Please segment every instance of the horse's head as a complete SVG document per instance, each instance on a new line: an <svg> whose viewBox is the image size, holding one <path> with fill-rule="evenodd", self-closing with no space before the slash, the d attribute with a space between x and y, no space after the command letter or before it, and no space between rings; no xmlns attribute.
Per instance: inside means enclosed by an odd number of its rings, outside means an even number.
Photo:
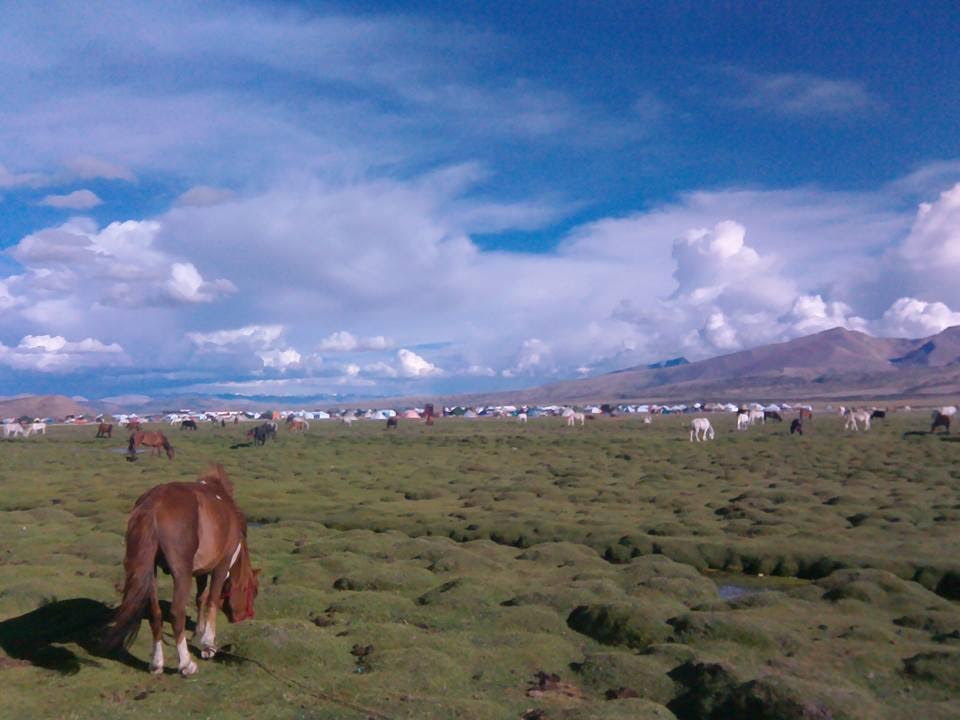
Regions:
<svg viewBox="0 0 960 720"><path fill-rule="evenodd" d="M258 576L261 570L252 568L246 546L244 545L237 562L223 588L222 594L223 610L229 622L234 623L255 617L254 601L258 594Z"/></svg>
<svg viewBox="0 0 960 720"><path fill-rule="evenodd" d="M174 449L172 445L170 445L168 441L164 440L164 448L166 452L167 457L172 460L174 457Z"/></svg>

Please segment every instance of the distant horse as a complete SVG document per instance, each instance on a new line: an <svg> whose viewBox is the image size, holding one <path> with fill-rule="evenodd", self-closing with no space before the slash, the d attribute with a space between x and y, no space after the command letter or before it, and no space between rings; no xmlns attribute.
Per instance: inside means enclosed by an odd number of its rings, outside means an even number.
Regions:
<svg viewBox="0 0 960 720"><path fill-rule="evenodd" d="M195 673L198 667L190 655L185 635L186 608L191 588L191 578L195 577L197 586L197 619L195 636L199 636L202 657L207 660L216 654L216 611L222 607L230 623L254 617L253 604L258 592L258 571L252 568L248 550L246 518L233 501L233 487L221 465L215 465L195 483L175 482L156 486L139 497L129 517L126 531L125 576L122 601L103 640L104 649L115 649L122 645L129 646L139 629L144 612L149 608L153 642L152 673L162 674L164 665L162 638L162 615L157 596L156 566L173 576L173 598L171 606L171 622L179 659L179 672L185 676Z"/></svg>
<svg viewBox="0 0 960 720"><path fill-rule="evenodd" d="M795 434L803 435L803 426L801 420L799 418L792 420L790 427L790 434Z"/></svg>
<svg viewBox="0 0 960 720"><path fill-rule="evenodd" d="M582 412L572 412L565 414L566 420L566 425L569 427L573 427L579 422L580 426L585 426L586 415Z"/></svg>
<svg viewBox="0 0 960 720"><path fill-rule="evenodd" d="M737 430L747 430L750 424L749 414L742 412L737 414Z"/></svg>
<svg viewBox="0 0 960 720"><path fill-rule="evenodd" d="M701 417L693 419L690 425L690 441L701 441L701 432L703 441L715 439L715 433L709 419Z"/></svg>
<svg viewBox="0 0 960 720"><path fill-rule="evenodd" d="M46 435L46 424L42 422L34 422L29 425L26 429L27 434L37 434Z"/></svg>
<svg viewBox="0 0 960 720"><path fill-rule="evenodd" d="M871 419L886 419L886 411L882 410L874 410L871 414Z"/></svg>
<svg viewBox="0 0 960 720"><path fill-rule="evenodd" d="M254 445L259 446L265 445L269 431L268 427L264 424L247 431L246 436L254 440Z"/></svg>
<svg viewBox="0 0 960 720"><path fill-rule="evenodd" d="M342 415L339 419L342 424L348 427L352 426L353 422L355 421L355 417L348 415Z"/></svg>
<svg viewBox="0 0 960 720"><path fill-rule="evenodd" d="M98 427L96 438L112 438L113 424L101 422Z"/></svg>
<svg viewBox="0 0 960 720"><path fill-rule="evenodd" d="M760 410L750 410L748 413L749 423L751 425L758 421L765 425L765 415L764 411Z"/></svg>
<svg viewBox="0 0 960 720"><path fill-rule="evenodd" d="M867 411L860 409L849 409L846 416L844 430L853 429L851 430L858 431L858 423L862 423L864 427L864 431L869 431L871 427L871 415Z"/></svg>
<svg viewBox="0 0 960 720"><path fill-rule="evenodd" d="M180 429L183 430L188 429L196 431L198 429L195 421L191 419L185 419L180 424Z"/></svg>
<svg viewBox="0 0 960 720"><path fill-rule="evenodd" d="M28 435L21 424L17 422L12 423L3 423L3 438L18 437L25 437Z"/></svg>
<svg viewBox="0 0 960 720"><path fill-rule="evenodd" d="M300 418L296 418L291 421L287 421L287 429L290 431L296 431L301 432L306 431L309 427L309 423L305 420Z"/></svg>
<svg viewBox="0 0 960 720"><path fill-rule="evenodd" d="M780 413L775 411L764 411L764 419L778 422L782 422L783 419Z"/></svg>
<svg viewBox="0 0 960 720"><path fill-rule="evenodd" d="M801 422L805 419L812 421L813 415L812 409L804 408L799 408L798 413L798 418Z"/></svg>
<svg viewBox="0 0 960 720"><path fill-rule="evenodd" d="M518 423L525 424L528 422L528 417L527 413L520 413L517 415L517 419Z"/></svg>
<svg viewBox="0 0 960 720"><path fill-rule="evenodd" d="M131 420L126 425L127 429L133 431L142 431L142 426L139 420Z"/></svg>
<svg viewBox="0 0 960 720"><path fill-rule="evenodd" d="M141 446L149 447L159 458L161 448L166 451L168 459L173 459L174 455L174 450L167 439L162 432L156 431L136 431L131 434L128 449L129 457L135 458L135 449Z"/></svg>
<svg viewBox="0 0 960 720"><path fill-rule="evenodd" d="M933 434L938 427L942 427L947 434L950 434L951 416L940 413L937 413L933 420L930 432Z"/></svg>
<svg viewBox="0 0 960 720"><path fill-rule="evenodd" d="M653 423L652 418L648 415L643 418L643 424L647 424L648 425Z"/></svg>
<svg viewBox="0 0 960 720"><path fill-rule="evenodd" d="M386 425L386 429L392 429L390 428L398 429L398 420L396 416L392 416L387 418Z"/></svg>

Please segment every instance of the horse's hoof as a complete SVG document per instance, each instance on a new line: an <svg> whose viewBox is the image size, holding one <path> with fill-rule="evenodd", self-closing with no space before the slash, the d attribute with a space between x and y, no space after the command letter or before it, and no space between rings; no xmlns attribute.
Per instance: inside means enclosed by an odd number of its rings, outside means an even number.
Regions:
<svg viewBox="0 0 960 720"><path fill-rule="evenodd" d="M198 669L197 664L191 660L188 664L180 668L180 672L182 676L186 677L192 675L196 673Z"/></svg>
<svg viewBox="0 0 960 720"><path fill-rule="evenodd" d="M162 675L164 671L163 665L156 666L151 664L150 669L150 673L156 675Z"/></svg>
<svg viewBox="0 0 960 720"><path fill-rule="evenodd" d="M217 648L211 647L204 647L201 652L201 657L206 660L207 659L211 659L218 652Z"/></svg>

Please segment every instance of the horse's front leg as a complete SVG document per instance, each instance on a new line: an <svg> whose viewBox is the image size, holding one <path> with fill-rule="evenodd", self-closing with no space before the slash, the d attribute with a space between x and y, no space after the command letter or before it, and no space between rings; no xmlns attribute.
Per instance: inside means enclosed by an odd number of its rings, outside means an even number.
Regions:
<svg viewBox="0 0 960 720"><path fill-rule="evenodd" d="M190 654L185 635L186 617L186 608L191 587L191 575L188 568L178 568L173 571L174 583L173 601L171 611L174 636L179 657L179 672L185 676L196 673L197 666Z"/></svg>
<svg viewBox="0 0 960 720"><path fill-rule="evenodd" d="M211 658L217 653L216 640L216 626L217 614L224 585L227 579L228 569L225 563L222 568L217 569L212 573L210 586L204 611L204 625L202 635L200 639L201 647L201 657L206 660Z"/></svg>

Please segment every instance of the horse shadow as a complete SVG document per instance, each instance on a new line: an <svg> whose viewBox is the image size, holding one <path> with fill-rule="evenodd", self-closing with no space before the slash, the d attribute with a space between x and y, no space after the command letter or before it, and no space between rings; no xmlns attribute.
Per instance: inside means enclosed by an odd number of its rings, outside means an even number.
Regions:
<svg viewBox="0 0 960 720"><path fill-rule="evenodd" d="M253 446L253 442L239 442L230 446L231 451L232 450L251 447Z"/></svg>
<svg viewBox="0 0 960 720"><path fill-rule="evenodd" d="M124 648L117 650L104 650L102 643L102 637L115 612L115 607L87 598L74 598L65 600L55 600L25 614L0 622L0 648L11 658L66 675L76 674L85 666L101 667L100 662L80 656L66 646L76 644L92 657L119 662L137 670L149 671L149 663L135 657ZM170 601L160 601L165 621L170 619ZM187 630L195 630L195 623L188 618Z"/></svg>

